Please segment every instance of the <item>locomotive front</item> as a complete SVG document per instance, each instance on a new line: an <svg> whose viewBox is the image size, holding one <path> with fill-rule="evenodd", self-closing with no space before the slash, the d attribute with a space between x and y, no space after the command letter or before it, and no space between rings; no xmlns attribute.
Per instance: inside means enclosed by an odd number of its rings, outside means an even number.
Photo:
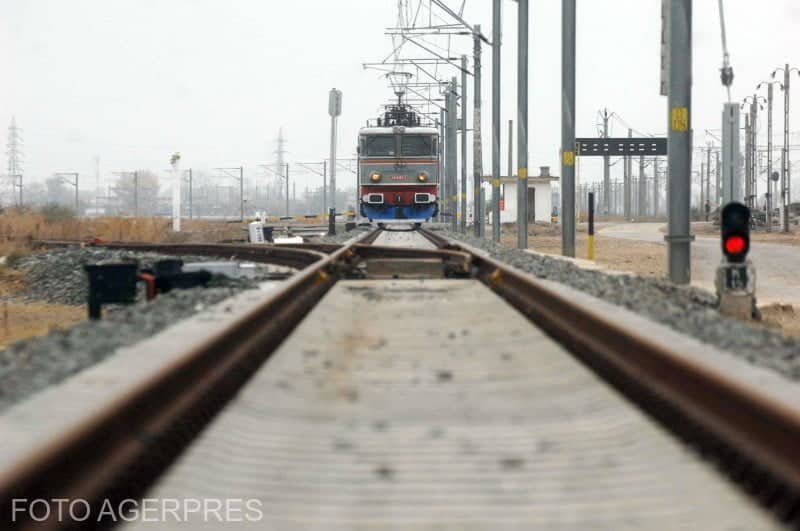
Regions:
<svg viewBox="0 0 800 531"><path fill-rule="evenodd" d="M417 223L427 221L438 214L439 152L439 138L437 128L418 126L413 120L411 126L395 125L396 121L388 118L379 121L377 127L361 128L359 142L360 216L382 223L400 220Z"/></svg>

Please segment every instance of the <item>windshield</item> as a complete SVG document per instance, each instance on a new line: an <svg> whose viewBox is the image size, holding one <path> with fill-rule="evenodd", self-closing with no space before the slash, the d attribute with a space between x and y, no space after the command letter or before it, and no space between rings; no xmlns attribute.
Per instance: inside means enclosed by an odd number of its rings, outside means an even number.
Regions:
<svg viewBox="0 0 800 531"><path fill-rule="evenodd" d="M366 142L366 156L395 156L395 138L391 135L375 135L377 136L367 137Z"/></svg>
<svg viewBox="0 0 800 531"><path fill-rule="evenodd" d="M407 156L428 156L433 154L433 136L413 135L402 136L402 155Z"/></svg>

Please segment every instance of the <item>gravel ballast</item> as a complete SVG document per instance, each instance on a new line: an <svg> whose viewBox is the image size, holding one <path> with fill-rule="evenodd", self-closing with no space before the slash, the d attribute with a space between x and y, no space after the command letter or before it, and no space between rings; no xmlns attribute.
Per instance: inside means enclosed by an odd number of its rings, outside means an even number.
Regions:
<svg viewBox="0 0 800 531"><path fill-rule="evenodd" d="M270 273L283 268L258 265L255 278L230 278L216 274L206 288L201 287L184 290L173 290L149 302L141 301L129 306L103 306L104 318L99 321L85 321L68 329L54 331L44 336L35 337L15 343L0 351L0 411L36 392L60 381L112 355L118 348L132 344L149 337L179 320L186 318L247 289L255 289ZM86 275L82 268L84 264L137 258L141 267L163 258L182 258L185 263L221 260L202 257L172 256L96 248L69 247L29 256L21 260L16 267L26 273L27 289L13 298L18 301L42 300L62 304L85 304L87 293Z"/></svg>
<svg viewBox="0 0 800 531"><path fill-rule="evenodd" d="M772 369L794 380L800 380L800 340L786 337L763 327L724 317L717 311L717 296L699 288L677 286L664 279L649 278L623 274L610 274L581 268L566 260L548 257L498 245L494 241L442 230L443 235L487 251L495 258L537 277L561 283L616 305L624 307L701 341L730 352L757 365Z"/></svg>

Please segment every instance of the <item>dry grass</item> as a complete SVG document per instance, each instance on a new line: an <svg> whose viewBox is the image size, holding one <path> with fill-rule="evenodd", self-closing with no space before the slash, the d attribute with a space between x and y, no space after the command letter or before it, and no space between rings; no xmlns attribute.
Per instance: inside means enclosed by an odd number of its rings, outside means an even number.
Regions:
<svg viewBox="0 0 800 531"><path fill-rule="evenodd" d="M23 304L11 303L0 303L0 348L17 341L31 337L45 334L56 328L67 328L85 319L86 311L83 306L71 306L36 302Z"/></svg>
<svg viewBox="0 0 800 531"><path fill-rule="evenodd" d="M217 242L223 240L243 238L244 234L239 223L212 222L201 220L182 220L182 233L172 233L170 220L163 218L126 218L116 217L49 219L43 214L38 212L9 210L0 215L0 255L7 254L2 251L4 245L14 244L23 247L25 242L37 239L64 240L82 240L94 238L109 241L169 242Z"/></svg>
<svg viewBox="0 0 800 531"><path fill-rule="evenodd" d="M762 323L766 326L778 329L786 336L800 338L800 308L787 304L770 304L759 308L762 315Z"/></svg>

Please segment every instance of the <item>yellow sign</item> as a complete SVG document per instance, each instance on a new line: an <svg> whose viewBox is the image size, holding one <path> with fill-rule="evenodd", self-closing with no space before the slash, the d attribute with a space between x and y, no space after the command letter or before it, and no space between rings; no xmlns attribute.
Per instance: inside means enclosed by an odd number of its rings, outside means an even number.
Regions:
<svg viewBox="0 0 800 531"><path fill-rule="evenodd" d="M563 151L562 155L563 163L564 166L574 166L575 160L575 152L573 151Z"/></svg>
<svg viewBox="0 0 800 531"><path fill-rule="evenodd" d="M676 107L671 109L671 129L676 132L687 132L689 129L689 111L687 107Z"/></svg>
<svg viewBox="0 0 800 531"><path fill-rule="evenodd" d="M518 171L518 178L521 179L526 179L528 176L528 172L527 168L519 168Z"/></svg>
<svg viewBox="0 0 800 531"><path fill-rule="evenodd" d="M500 179L493 179L492 182L492 186L498 188L500 187Z"/></svg>

